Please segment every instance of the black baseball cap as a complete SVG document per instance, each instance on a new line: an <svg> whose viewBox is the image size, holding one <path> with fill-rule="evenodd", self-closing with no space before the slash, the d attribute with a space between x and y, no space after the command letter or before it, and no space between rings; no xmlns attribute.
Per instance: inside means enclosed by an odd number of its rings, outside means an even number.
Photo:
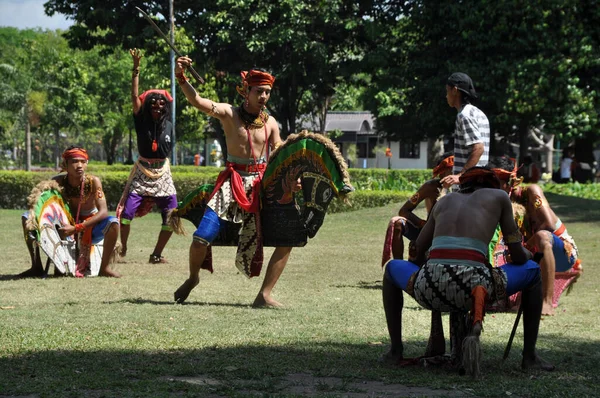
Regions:
<svg viewBox="0 0 600 398"><path fill-rule="evenodd" d="M457 89L463 92L472 98L478 98L471 79L467 74L460 72L456 72L449 77L446 84L452 87L457 87Z"/></svg>

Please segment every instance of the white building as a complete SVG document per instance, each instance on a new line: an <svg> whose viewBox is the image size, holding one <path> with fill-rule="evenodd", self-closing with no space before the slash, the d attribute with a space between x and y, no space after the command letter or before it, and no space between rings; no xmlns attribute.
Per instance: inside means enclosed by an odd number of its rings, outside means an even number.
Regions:
<svg viewBox="0 0 600 398"><path fill-rule="evenodd" d="M342 135L332 139L340 149L345 159L348 160L348 147L352 144L356 144L358 159L349 167L360 168L381 168L402 169L427 169L428 142L424 141L418 143L390 141L378 136L374 128L375 122L372 114L366 111L346 112L331 112L327 113L325 132L342 131ZM317 121L302 122L302 128L311 131L321 131ZM391 150L392 156L386 157L385 150L388 146Z"/></svg>

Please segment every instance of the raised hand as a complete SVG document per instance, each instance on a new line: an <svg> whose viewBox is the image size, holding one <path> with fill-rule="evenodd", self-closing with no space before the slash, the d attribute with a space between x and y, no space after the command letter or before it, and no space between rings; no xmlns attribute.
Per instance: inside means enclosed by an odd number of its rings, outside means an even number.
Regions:
<svg viewBox="0 0 600 398"><path fill-rule="evenodd" d="M143 55L140 49L134 48L135 49L130 49L129 52L132 57L134 65L134 68L138 68L140 64L140 61L143 56Z"/></svg>

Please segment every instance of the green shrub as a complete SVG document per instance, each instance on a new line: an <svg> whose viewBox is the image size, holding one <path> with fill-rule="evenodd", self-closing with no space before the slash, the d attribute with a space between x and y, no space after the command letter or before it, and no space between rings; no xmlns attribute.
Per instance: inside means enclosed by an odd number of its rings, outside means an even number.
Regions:
<svg viewBox="0 0 600 398"><path fill-rule="evenodd" d="M413 169L349 169L350 179L352 185L358 190L382 190L405 191L415 191L426 181L432 178L431 170L427 169L421 169L417 170Z"/></svg>
<svg viewBox="0 0 600 398"><path fill-rule="evenodd" d="M547 183L541 186L544 192L553 193L568 196L573 196L581 198L589 199L600 200L600 184L596 183L585 184L581 184L577 182L572 183L563 184Z"/></svg>
<svg viewBox="0 0 600 398"><path fill-rule="evenodd" d="M327 213L338 213L358 210L368 208L380 207L392 203L403 203L415 192L384 190L386 191L354 191L349 197L349 205L338 199L334 199L330 204Z"/></svg>

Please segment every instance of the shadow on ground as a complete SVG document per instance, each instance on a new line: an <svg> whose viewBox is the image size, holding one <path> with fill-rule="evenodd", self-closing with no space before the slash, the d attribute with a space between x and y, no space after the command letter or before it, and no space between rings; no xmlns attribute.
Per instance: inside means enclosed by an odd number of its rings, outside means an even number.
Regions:
<svg viewBox="0 0 600 398"><path fill-rule="evenodd" d="M184 395L210 397L253 396L292 396L363 397L500 395L539 396L548 388L548 383L552 381L553 395L593 396L600 377L594 369L580 368L579 363L589 363L600 349L600 342L592 342L556 337L556 343L550 359L556 363L558 369L555 373L519 371L519 341L506 362L500 360L504 347L490 343L484 345L483 380L475 381L448 369L388 366L379 363L378 358L386 348L379 345L328 343L307 345L216 347L194 350L177 350L150 352L120 350L91 352L75 351L53 351L35 352L20 356L0 358L0 366L3 370L0 386L1 394L15 396L31 395L40 396L177 396Z"/></svg>

